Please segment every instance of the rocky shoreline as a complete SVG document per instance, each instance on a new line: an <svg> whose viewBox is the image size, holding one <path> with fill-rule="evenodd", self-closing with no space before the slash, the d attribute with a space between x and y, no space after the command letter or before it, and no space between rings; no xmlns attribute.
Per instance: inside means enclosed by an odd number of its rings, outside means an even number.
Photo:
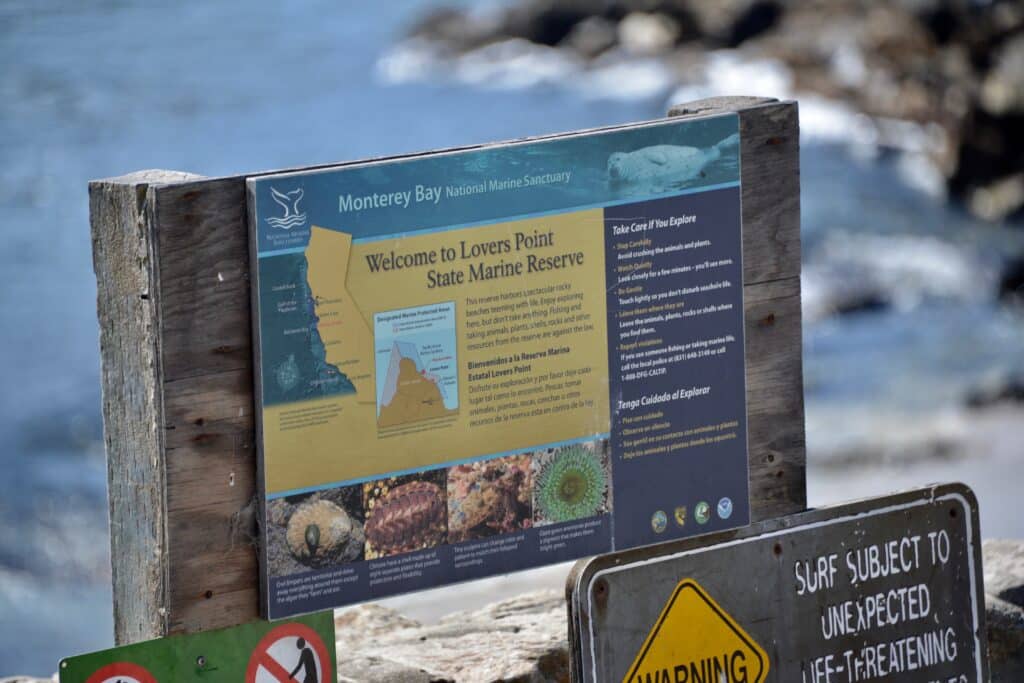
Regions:
<svg viewBox="0 0 1024 683"><path fill-rule="evenodd" d="M388 681L396 683L436 683L444 681L515 682L527 683L569 680L565 598L557 591L529 593L473 611L450 614L435 624L425 625L379 605L364 605L338 614L335 621L339 663L339 681L369 683ZM1024 674L1024 541L990 540L983 544L990 663L993 683L1019 681Z"/></svg>
<svg viewBox="0 0 1024 683"><path fill-rule="evenodd" d="M474 610L453 613L428 625L378 604L367 604L336 613L335 620L339 683L436 683L459 681L519 683L568 682L569 670L565 597L560 591L547 590L528 593ZM1020 681L1024 675L1024 540L988 540L983 543L983 556L988 644L993 683ZM0 683L41 683L57 679L56 674L51 680L19 676L0 679Z"/></svg>
<svg viewBox="0 0 1024 683"><path fill-rule="evenodd" d="M756 95L799 96L806 105L848 108L855 126L882 148L907 149L926 157L946 194L983 219L994 220L1024 216L1024 84L1024 4L1004 1L980 3L963 0L727 0L712 3L689 0L522 0L497 9L437 9L413 24L404 47L419 56L402 64L431 60L442 74L458 73L465 80L487 83L502 73L527 85L536 80L570 81L588 78L608 85L609 92L648 92L677 87L676 102L706 96L709 88L737 87Z"/></svg>

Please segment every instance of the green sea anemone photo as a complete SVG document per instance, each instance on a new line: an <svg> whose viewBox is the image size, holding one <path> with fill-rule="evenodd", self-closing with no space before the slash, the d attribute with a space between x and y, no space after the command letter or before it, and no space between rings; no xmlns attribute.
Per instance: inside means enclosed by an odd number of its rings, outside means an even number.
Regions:
<svg viewBox="0 0 1024 683"><path fill-rule="evenodd" d="M572 445L535 453L533 461L534 473L534 501L535 521L537 525L570 521L599 515L611 509L611 482L607 440L598 440L593 442Z"/></svg>

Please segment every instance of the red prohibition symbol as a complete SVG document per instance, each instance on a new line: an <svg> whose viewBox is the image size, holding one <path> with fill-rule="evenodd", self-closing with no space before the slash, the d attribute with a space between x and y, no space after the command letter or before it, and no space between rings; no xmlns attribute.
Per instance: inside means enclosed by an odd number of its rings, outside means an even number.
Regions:
<svg viewBox="0 0 1024 683"><path fill-rule="evenodd" d="M326 680L333 680L335 673L326 671L331 662L326 648L319 634L308 626L298 623L288 623L274 628L259 641L250 659L246 674L246 683L322 683Z"/></svg>
<svg viewBox="0 0 1024 683"><path fill-rule="evenodd" d="M123 683L157 683L156 678L140 665L128 662L115 662L101 668L95 672L87 679L86 683L115 683L119 681Z"/></svg>

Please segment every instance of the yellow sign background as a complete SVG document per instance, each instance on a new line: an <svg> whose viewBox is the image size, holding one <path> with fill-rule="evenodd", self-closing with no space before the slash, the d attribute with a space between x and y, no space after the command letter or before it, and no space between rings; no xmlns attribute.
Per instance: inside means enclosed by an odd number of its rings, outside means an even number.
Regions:
<svg viewBox="0 0 1024 683"><path fill-rule="evenodd" d="M328 362L350 377L357 390L351 394L263 408L264 470L267 494L425 467L607 432L610 428L606 315L603 210L596 209L358 244L345 233L314 227L306 253L310 289L316 300L318 325ZM459 407L454 416L418 423L415 427L383 435L377 426L373 331L373 313L455 301ZM553 244L529 251L539 257L582 251L583 263L571 267L430 289L425 267L371 272L366 255L391 250L407 253L452 248L462 251L461 240L477 243L511 238L516 232L532 233L551 231ZM589 368L588 372L572 377L572 390L591 403L565 410L513 420L497 419L491 424L471 426L468 364L517 353L535 353L551 347L569 347L570 352L532 360L529 375L540 377L576 368ZM470 349L465 336L467 300L524 290L535 291L568 286L570 292L583 294L576 317L586 321L587 329L548 339L541 338L484 349ZM529 296L512 311L531 320ZM504 260L526 259L525 252L501 255ZM556 386L565 381L556 378L545 384ZM452 265L466 268L469 261ZM498 261L492 256L478 260Z"/></svg>

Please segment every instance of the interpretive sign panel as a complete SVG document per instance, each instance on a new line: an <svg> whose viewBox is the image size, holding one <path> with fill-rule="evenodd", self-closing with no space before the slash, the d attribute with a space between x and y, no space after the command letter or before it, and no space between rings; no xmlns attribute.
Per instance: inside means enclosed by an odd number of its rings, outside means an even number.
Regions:
<svg viewBox="0 0 1024 683"><path fill-rule="evenodd" d="M732 114L681 121L667 120L473 149L249 179L259 445L264 508L262 556L265 614L273 618L742 525L749 522L738 116Z"/></svg>
<svg viewBox="0 0 1024 683"><path fill-rule="evenodd" d="M735 532L613 554L578 563L569 579L574 680L640 683L759 683L769 681L812 683L849 683L884 680L955 683L988 681L978 514L975 495L963 485L946 485L764 521Z"/></svg>
<svg viewBox="0 0 1024 683"><path fill-rule="evenodd" d="M177 635L64 659L60 662L59 675L61 683L168 683L181 681L267 683L283 683L287 681L322 683L336 680L333 612L323 612L284 622L255 622L231 628L188 635Z"/></svg>

